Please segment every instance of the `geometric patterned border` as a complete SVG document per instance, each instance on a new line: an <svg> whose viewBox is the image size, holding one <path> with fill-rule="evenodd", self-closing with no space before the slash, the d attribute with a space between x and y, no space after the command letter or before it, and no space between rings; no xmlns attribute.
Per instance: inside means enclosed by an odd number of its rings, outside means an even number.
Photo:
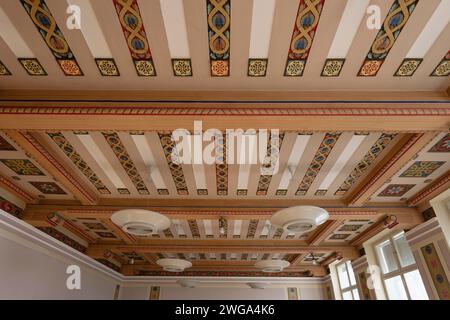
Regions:
<svg viewBox="0 0 450 320"><path fill-rule="evenodd" d="M444 77L450 75L450 51L448 51L448 52L441 61L436 67L430 76L440 77Z"/></svg>
<svg viewBox="0 0 450 320"><path fill-rule="evenodd" d="M176 155L177 151L176 150L176 145L172 138L171 134L169 133L160 132L159 135L160 142L170 171L176 188L179 195L187 195L189 194L186 182L184 175L182 165L174 163L172 159L172 155Z"/></svg>
<svg viewBox="0 0 450 320"><path fill-rule="evenodd" d="M273 172L275 168L279 162L279 154L282 144L284 137L284 133L280 133L278 137L274 136L272 138L272 132L269 136L267 143L267 147L266 154L262 166L260 170L261 174L259 179L257 188L256 195L266 195L274 172Z"/></svg>
<svg viewBox="0 0 450 320"><path fill-rule="evenodd" d="M249 59L248 62L248 71L247 75L251 77L262 77L266 76L266 74L268 63L268 59Z"/></svg>
<svg viewBox="0 0 450 320"><path fill-rule="evenodd" d="M338 131L334 133L326 133L313 158L302 180L299 185L295 194L298 195L306 195L311 185L315 179L322 167L338 140L341 135Z"/></svg>
<svg viewBox="0 0 450 320"><path fill-rule="evenodd" d="M150 193L145 184L126 149L117 133L113 132L112 133L106 132L102 132L102 134L111 148L114 153L125 171L135 186L137 190L140 195L149 195Z"/></svg>
<svg viewBox="0 0 450 320"><path fill-rule="evenodd" d="M418 2L418 0L395 0L392 5L383 23L382 27L377 34L367 55L357 75L365 77L370 76L376 76L378 72L402 30L408 21Z"/></svg>
<svg viewBox="0 0 450 320"><path fill-rule="evenodd" d="M217 195L223 196L228 194L228 166L226 162L227 160L226 147L227 149L226 142L226 135L221 135L216 138L215 158L216 160L215 168L216 172L216 183Z"/></svg>
<svg viewBox="0 0 450 320"><path fill-rule="evenodd" d="M95 61L99 70L101 75L104 76L120 76L120 73L114 59L110 58L95 58Z"/></svg>
<svg viewBox="0 0 450 320"><path fill-rule="evenodd" d="M50 227L36 227L40 230L52 237L71 247L76 250L81 252L84 253L86 252L87 248L71 238L59 231L54 228Z"/></svg>
<svg viewBox="0 0 450 320"><path fill-rule="evenodd" d="M376 173L371 179L371 180L366 183L349 201L350 205L354 204L367 190L375 184L375 182L379 180L394 163L414 145L424 134L420 133L413 135L395 154L394 156L390 158L388 162L379 170Z"/></svg>
<svg viewBox="0 0 450 320"><path fill-rule="evenodd" d="M4 64L0 61L0 76L12 75L11 74L11 73Z"/></svg>
<svg viewBox="0 0 450 320"><path fill-rule="evenodd" d="M66 155L82 173L83 173L99 192L101 194L110 194L109 189L105 186L101 180L88 165L75 150L73 146L69 142L61 132L51 133L49 131L48 135L55 143Z"/></svg>
<svg viewBox="0 0 450 320"><path fill-rule="evenodd" d="M394 76L399 77L407 77L412 76L420 65L422 63L423 59L405 58L395 73Z"/></svg>
<svg viewBox="0 0 450 320"><path fill-rule="evenodd" d="M230 36L231 14L231 0L206 0L208 34L208 36L211 76L217 77L230 76Z"/></svg>
<svg viewBox="0 0 450 320"><path fill-rule="evenodd" d="M443 300L450 300L450 284L440 259L436 251L436 249L433 243L427 245L420 248L425 261L434 284L436 290L440 299Z"/></svg>
<svg viewBox="0 0 450 320"><path fill-rule="evenodd" d="M370 149L364 156L362 160L358 163L350 174L343 183L338 189L335 193L335 195L342 195L346 193L363 173L364 173L375 160L396 136L396 134L389 134L383 133L380 137Z"/></svg>
<svg viewBox="0 0 450 320"><path fill-rule="evenodd" d="M137 270L136 269L132 275L139 276L188 276L209 277L207 276L216 277L263 277L261 276L268 277L311 277L312 275L311 271L309 270L301 272L289 272L271 273L267 273L255 271L186 271L179 273L175 273L163 271Z"/></svg>
<svg viewBox="0 0 450 320"><path fill-rule="evenodd" d="M94 203L97 199L93 196L86 190L82 187L78 180L69 173L65 169L48 151L44 146L39 143L36 139L27 132L23 132L18 134L28 141L36 150L38 152L48 161L76 188L83 194L85 198Z"/></svg>
<svg viewBox="0 0 450 320"><path fill-rule="evenodd" d="M69 46L64 36L58 26L52 14L44 1L45 0L20 0L24 8L52 53L66 76L82 76L83 72L77 62L74 55ZM40 75L46 75L45 71L40 66ZM35 63L32 69L36 69L37 65ZM28 68L24 65L27 71L31 74Z"/></svg>
<svg viewBox="0 0 450 320"><path fill-rule="evenodd" d="M122 30L137 72L138 76L156 76L156 72L144 26L137 0L113 0L114 4Z"/></svg>
<svg viewBox="0 0 450 320"><path fill-rule="evenodd" d="M325 0L300 0L295 21L284 72L284 76L302 76L306 65L316 32L324 4Z"/></svg>
<svg viewBox="0 0 450 320"><path fill-rule="evenodd" d="M410 206L415 206L421 201L430 195L435 191L449 183L450 183L450 171L445 174L445 175L441 177L429 186L416 194L409 199L408 204Z"/></svg>
<svg viewBox="0 0 450 320"><path fill-rule="evenodd" d="M172 59L172 64L173 68L174 76L187 77L192 76L193 74L192 70L191 59Z"/></svg>
<svg viewBox="0 0 450 320"><path fill-rule="evenodd" d="M321 75L323 77L337 77L339 76L345 62L345 59L339 59L335 58L337 59L326 59L323 68Z"/></svg>
<svg viewBox="0 0 450 320"><path fill-rule="evenodd" d="M39 59L33 58L19 58L18 60L21 64L27 73L32 76L45 76L48 74L47 73L42 66L38 60Z"/></svg>
<svg viewBox="0 0 450 320"><path fill-rule="evenodd" d="M7 200L1 196L0 197L0 209L20 219L22 218L24 212L22 208L19 207Z"/></svg>
<svg viewBox="0 0 450 320"><path fill-rule="evenodd" d="M374 107L344 107L342 102L334 107L311 107L307 106L271 107L260 107L252 105L252 108L240 107L186 107L169 106L145 107L147 106L131 107L105 106L104 103L101 107L75 106L66 106L62 107L48 106L44 108L31 106L6 106L3 101L0 107L0 114L23 114L56 115L123 115L156 116L182 116L191 115L214 116L222 115L245 116L368 116L372 117L377 116L446 116L450 115L450 106L432 107L427 104L428 107L414 107L414 105L406 102L404 106Z"/></svg>

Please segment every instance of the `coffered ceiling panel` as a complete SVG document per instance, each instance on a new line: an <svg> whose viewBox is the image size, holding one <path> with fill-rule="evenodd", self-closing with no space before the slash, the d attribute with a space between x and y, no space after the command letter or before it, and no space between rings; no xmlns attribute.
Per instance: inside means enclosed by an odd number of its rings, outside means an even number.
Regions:
<svg viewBox="0 0 450 320"><path fill-rule="evenodd" d="M176 148L170 133L160 132L79 132L49 132L43 133L31 133L39 141L80 179L92 193L101 198L212 198L257 199L261 198L296 199L342 199L370 170L380 157L390 149L402 134L388 133L340 132L316 133L282 132L274 147L280 144L279 156L277 149L267 148L256 141L255 148L263 152L265 156L252 162L243 160L242 164L237 164L240 156L237 152L235 160L224 154L225 164L188 163L176 165L172 158L172 150ZM227 143L236 144L240 140L231 136L223 138L224 148L220 147L215 156L222 158ZM269 170L267 166L271 162L278 165ZM271 147L270 138L266 146ZM229 160L237 163L229 164Z"/></svg>

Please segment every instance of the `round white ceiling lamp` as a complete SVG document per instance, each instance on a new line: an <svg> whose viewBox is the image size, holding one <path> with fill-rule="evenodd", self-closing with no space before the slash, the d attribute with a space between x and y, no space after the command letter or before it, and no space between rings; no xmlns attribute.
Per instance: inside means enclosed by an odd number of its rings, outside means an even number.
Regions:
<svg viewBox="0 0 450 320"><path fill-rule="evenodd" d="M270 287L271 284L267 282L249 282L251 283L247 283L247 284L250 288L257 289L264 289Z"/></svg>
<svg viewBox="0 0 450 320"><path fill-rule="evenodd" d="M140 209L127 209L116 212L111 216L111 220L117 225L122 228L122 230L130 234L138 236L147 236L151 235L159 230L164 230L170 227L170 219L163 215L159 213L151 211Z"/></svg>
<svg viewBox="0 0 450 320"><path fill-rule="evenodd" d="M275 260L266 260L258 261L255 265L256 268L261 269L262 272L270 273L274 273L284 271L282 270L290 265L289 261L283 260L279 260L273 259Z"/></svg>
<svg viewBox="0 0 450 320"><path fill-rule="evenodd" d="M192 288L196 287L197 283L197 281L193 280L185 279L181 279L176 282L181 286L187 288Z"/></svg>
<svg viewBox="0 0 450 320"><path fill-rule="evenodd" d="M284 209L283 209L273 214L270 220L271 224L281 227L285 230L290 232L297 233L303 233L308 232L314 229L319 225L325 222L329 217L329 213L324 209L319 207L313 206L296 206Z"/></svg>
<svg viewBox="0 0 450 320"><path fill-rule="evenodd" d="M187 268L188 268L192 267L192 263L186 260L178 259L164 258L156 261L156 263L162 267L164 271L173 272L182 272Z"/></svg>

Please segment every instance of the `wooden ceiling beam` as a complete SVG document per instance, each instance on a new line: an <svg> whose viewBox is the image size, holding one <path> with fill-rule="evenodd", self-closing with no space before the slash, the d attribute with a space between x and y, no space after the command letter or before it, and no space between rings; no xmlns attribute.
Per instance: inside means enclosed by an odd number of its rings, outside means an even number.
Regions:
<svg viewBox="0 0 450 320"><path fill-rule="evenodd" d="M128 252L133 251L140 253L213 253L289 253L294 254L316 252L333 252L340 251L344 256L357 257L357 252L355 248L350 246L321 246L313 247L306 245L303 241L293 240L220 240L216 239L212 240L191 240L183 239L181 240L148 240L147 244L127 245L95 244L88 246L87 253L90 256L97 256L107 250Z"/></svg>
<svg viewBox="0 0 450 320"><path fill-rule="evenodd" d="M297 201L293 203L288 200L276 201L278 200L215 200L207 199L203 200L177 199L163 200L157 199L145 200L145 204L139 199L127 199L129 205L125 206L108 205L86 206L75 205L69 202L67 203L62 202L58 204L28 204L24 213L26 218L33 220L45 219L48 213L59 212L67 217L90 218L109 219L114 212L124 209L137 208L157 211L166 215L170 218L179 219L216 219L222 216L228 219L269 219L271 215L280 209L296 205L300 205L303 202ZM342 206L326 206L326 201L316 201L313 203L328 210L331 220L359 219L375 219L387 213L402 215L414 214L417 210L407 207L399 207L394 204L387 204L377 207L360 207L346 208Z"/></svg>
<svg viewBox="0 0 450 320"><path fill-rule="evenodd" d="M7 178L0 174L0 187L4 188L7 191L18 197L26 203L34 203L35 201L35 197L30 194L26 191L21 188Z"/></svg>
<svg viewBox="0 0 450 320"><path fill-rule="evenodd" d="M33 102L46 101L62 102L67 101L72 102L76 101L87 102L91 101L105 102L136 101L137 105L143 102L156 101L162 102L167 101L178 101L182 102L189 101L224 101L222 102L237 101L247 102L264 100L273 102L282 101L365 101L370 97L370 101L443 101L448 100L447 94L450 89L449 87L446 92L438 91L338 91L240 91L235 91L231 90L223 91L193 91L169 90L67 90L0 90L0 97L1 105L14 101L21 102L29 101Z"/></svg>
<svg viewBox="0 0 450 320"><path fill-rule="evenodd" d="M294 259L293 261L292 259L291 265L294 266L298 265L308 254L309 253L300 253L302 254L298 254Z"/></svg>
<svg viewBox="0 0 450 320"><path fill-rule="evenodd" d="M59 182L83 204L88 205L96 204L97 200L96 196L92 194L89 190L80 183L78 178L67 170L53 155L49 153L47 148L34 138L31 134L17 131L8 131L7 133L11 139L12 139L20 146L48 172L52 176Z"/></svg>
<svg viewBox="0 0 450 320"><path fill-rule="evenodd" d="M428 186L424 189L420 191L410 198L407 203L410 206L420 206L450 188L450 171L447 171L445 174L434 181Z"/></svg>
<svg viewBox="0 0 450 320"><path fill-rule="evenodd" d="M231 272L235 271L248 272L258 272L259 270L254 267L255 261L242 261L242 264L237 263L227 264L228 261L217 261L221 264L213 265L207 265L197 264L197 261L192 261L193 266L185 271L191 272L212 271L226 271ZM126 276L130 276L135 274L135 272L142 271L162 272L163 271L161 267L156 265L141 265L136 264L132 265L123 265L121 269L121 273ZM312 266L307 265L303 266L289 267L284 270L287 272L299 272L311 271L313 275L318 277L326 275L326 269L321 266Z"/></svg>
<svg viewBox="0 0 450 320"><path fill-rule="evenodd" d="M307 241L309 245L313 246L317 246L321 243L332 233L340 226L342 225L342 220L328 220L325 226L321 228L310 237Z"/></svg>
<svg viewBox="0 0 450 320"><path fill-rule="evenodd" d="M125 232L119 227L115 224L114 224L110 218L104 218L106 219L102 219L101 221L116 234L127 244L133 244L137 243L137 241L136 237L132 236L132 235Z"/></svg>
<svg viewBox="0 0 450 320"><path fill-rule="evenodd" d="M0 91L0 129L43 130L114 130L118 131L192 129L194 120L203 120L203 129L261 128L287 130L325 131L380 131L413 132L447 130L450 119L450 101L444 92L273 92L180 92L90 91L9 91Z"/></svg>
<svg viewBox="0 0 450 320"><path fill-rule="evenodd" d="M378 164L374 166L370 173L359 183L359 187L355 189L345 201L350 206L363 206L377 190L389 180L393 176L427 144L436 136L436 132L405 134L391 150Z"/></svg>

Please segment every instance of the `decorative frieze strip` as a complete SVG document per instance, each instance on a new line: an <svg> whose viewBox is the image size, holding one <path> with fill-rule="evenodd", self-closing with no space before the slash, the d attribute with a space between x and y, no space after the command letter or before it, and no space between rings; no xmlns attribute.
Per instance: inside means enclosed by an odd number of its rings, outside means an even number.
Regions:
<svg viewBox="0 0 450 320"><path fill-rule="evenodd" d="M261 107L252 105L251 107L203 107L198 105L191 107L166 106L160 107L129 107L107 106L98 107L86 106L41 107L37 106L6 106L0 107L0 114L7 114L22 115L26 114L49 115L116 115L144 116L147 115L164 116L185 116L189 115L204 116L220 116L224 115L243 116L289 116L293 115L312 116L446 116L450 115L450 103L446 103L439 107L414 107L414 102L404 102L404 106L400 106L392 105L384 107L345 107L338 105L332 108L328 107L304 107L300 106L278 107ZM426 105L426 102L419 102L422 104ZM0 104L5 104L0 101Z"/></svg>
<svg viewBox="0 0 450 320"><path fill-rule="evenodd" d="M349 201L349 205L355 204L358 199L363 196L365 192L375 184L404 154L424 135L419 133L414 135L409 139L407 143L403 145L397 153L377 172L374 177L363 186Z"/></svg>
<svg viewBox="0 0 450 320"><path fill-rule="evenodd" d="M11 202L0 196L0 209L16 217L17 218L22 219L23 213L24 213L23 209L17 206Z"/></svg>
<svg viewBox="0 0 450 320"><path fill-rule="evenodd" d="M54 238L71 247L76 250L81 251L79 252L85 253L87 248L82 245L76 241L57 230L51 227L38 227L38 229L44 232Z"/></svg>
<svg viewBox="0 0 450 320"><path fill-rule="evenodd" d="M138 3L136 0L113 0L114 6L117 12L118 18L122 28L124 36L130 52L131 57L135 66L138 76L156 76L156 72L149 44L140 11Z"/></svg>
<svg viewBox="0 0 450 320"><path fill-rule="evenodd" d="M200 216L211 216L211 218L216 217L219 215L225 218L229 216L239 216L236 218L243 220L246 218L247 220L256 219L255 216L261 219L269 219L279 208L266 211L249 211L245 210L227 211L182 211L177 211L158 209L159 212L170 217L181 216L189 217L189 220L196 219ZM328 208L329 215L335 220L339 219L340 216L363 216L367 218L375 217L381 214L377 209L360 209L348 210L345 208ZM72 217L99 217L99 215L109 216L117 210L115 209L108 210L100 209L94 210L85 208L87 209L74 209L62 210L66 215L70 215ZM177 219L181 219L181 217L177 217Z"/></svg>
<svg viewBox="0 0 450 320"><path fill-rule="evenodd" d="M209 56L210 60L211 76L216 77L230 76L230 58L231 16L231 0L206 0L207 12L208 37L209 43Z"/></svg>
<svg viewBox="0 0 450 320"><path fill-rule="evenodd" d="M292 272L270 273L242 271L187 271L180 273L174 273L162 271L139 270L135 270L133 275L136 276L185 276L208 277L278 277L310 277L314 274L309 270L298 272Z"/></svg>
<svg viewBox="0 0 450 320"><path fill-rule="evenodd" d="M30 202L34 200L34 197L28 193L24 190L20 188L14 184L4 177L0 175L0 186L2 186L10 190L15 194L27 202Z"/></svg>
<svg viewBox="0 0 450 320"><path fill-rule="evenodd" d="M83 76L83 73L71 49L52 14L46 4L44 0L20 0L24 8L48 47L58 63L63 72L67 76ZM45 71L37 60L27 59L27 62L21 61L22 64L30 75L46 75Z"/></svg>
<svg viewBox="0 0 450 320"><path fill-rule="evenodd" d="M412 250L413 250L419 245L426 239L428 239L432 236L437 233L443 233L438 220L436 217L429 220L418 225L412 229L406 232L406 239L408 243Z"/></svg>
<svg viewBox="0 0 450 320"><path fill-rule="evenodd" d="M88 200L92 203L96 203L96 198L94 197L86 190L79 184L78 180L65 170L65 168L49 153L47 149L43 146L28 133L25 132L18 133L31 144L37 152L38 152L58 170L77 190Z"/></svg>
<svg viewBox="0 0 450 320"><path fill-rule="evenodd" d="M441 177L433 183L428 187L416 194L410 199L409 198L408 205L411 206L415 206L420 202L425 199L434 192L440 188L448 184L450 184L450 171L445 174L445 175Z"/></svg>

